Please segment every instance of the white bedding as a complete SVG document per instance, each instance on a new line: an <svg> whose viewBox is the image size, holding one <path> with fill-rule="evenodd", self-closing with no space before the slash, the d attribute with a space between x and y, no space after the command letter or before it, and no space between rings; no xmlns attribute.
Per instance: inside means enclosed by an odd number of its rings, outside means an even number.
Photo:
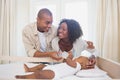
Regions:
<svg viewBox="0 0 120 80"><path fill-rule="evenodd" d="M25 74L29 74L30 73L25 73L24 70L23 64L25 63L10 63L12 64L1 64L0 67L0 80L3 79L1 80L5 79L6 80L8 79L11 80L16 78L13 76L17 75L21 75L20 74L22 75ZM82 77L74 75L73 75L60 79L61 80L89 80L90 79L95 80L93 79L98 80L103 80L107 79L105 80L112 79L106 74L104 74L104 75L96 77L95 76L93 77L85 75L87 76L80 76ZM37 65L37 64L30 63L26 63L29 67L31 67ZM92 72L90 73L90 71L84 71L81 73L88 72L90 74L94 75L96 73ZM95 69L94 71L96 71Z"/></svg>

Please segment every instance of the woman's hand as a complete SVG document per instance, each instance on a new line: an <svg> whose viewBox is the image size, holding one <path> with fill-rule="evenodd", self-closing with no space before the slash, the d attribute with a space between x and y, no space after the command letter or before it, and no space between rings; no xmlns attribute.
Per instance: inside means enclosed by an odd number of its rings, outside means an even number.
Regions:
<svg viewBox="0 0 120 80"><path fill-rule="evenodd" d="M90 41L86 41L88 45L87 48L90 49L94 49L95 48L93 44L94 43Z"/></svg>
<svg viewBox="0 0 120 80"><path fill-rule="evenodd" d="M89 59L89 63L85 66L89 69L94 68L96 63L96 59L94 55L92 55Z"/></svg>

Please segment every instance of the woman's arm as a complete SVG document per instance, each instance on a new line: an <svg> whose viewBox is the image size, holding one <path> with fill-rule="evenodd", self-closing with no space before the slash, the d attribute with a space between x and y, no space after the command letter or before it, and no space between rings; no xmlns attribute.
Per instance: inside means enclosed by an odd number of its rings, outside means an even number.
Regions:
<svg viewBox="0 0 120 80"><path fill-rule="evenodd" d="M69 58L67 58L66 61L66 63L70 66L74 68L76 68L77 65L75 61L74 61Z"/></svg>
<svg viewBox="0 0 120 80"><path fill-rule="evenodd" d="M76 68L77 65L75 61L71 59L73 59L73 56L71 52L67 52L69 53L69 55L66 60L66 63L70 66L74 68Z"/></svg>

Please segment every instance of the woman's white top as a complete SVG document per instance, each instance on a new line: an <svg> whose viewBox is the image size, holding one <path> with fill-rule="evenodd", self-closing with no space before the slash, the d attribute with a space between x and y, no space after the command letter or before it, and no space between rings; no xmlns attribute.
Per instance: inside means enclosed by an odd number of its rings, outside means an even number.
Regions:
<svg viewBox="0 0 120 80"><path fill-rule="evenodd" d="M87 43L85 40L83 40L82 38L79 38L73 43L73 48L71 50L73 54L74 58L80 57L79 56L86 56L86 57L90 57L91 55L95 55L95 54L92 54L92 53L94 53L95 49L87 49L88 44ZM58 46L59 38L57 37L52 40L52 47L54 51L58 51L61 50L59 49L59 45ZM86 52L84 50L86 50ZM88 52L87 54L86 52ZM84 51L84 52L83 51ZM83 53L82 52L83 52ZM91 54L90 54L91 53Z"/></svg>

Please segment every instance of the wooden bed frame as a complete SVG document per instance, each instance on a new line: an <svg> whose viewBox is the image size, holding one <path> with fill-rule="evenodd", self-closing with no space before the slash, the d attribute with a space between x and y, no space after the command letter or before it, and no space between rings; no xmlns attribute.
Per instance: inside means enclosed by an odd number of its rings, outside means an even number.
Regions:
<svg viewBox="0 0 120 80"><path fill-rule="evenodd" d="M115 62L111 60L102 58L103 57L98 57L97 60L97 64L99 68L107 72L109 76L113 79L120 79L120 63ZM17 62L58 62L52 59L47 57L45 58L39 58L29 57L25 57L11 56L13 57L7 56L0 56L0 61L4 61Z"/></svg>

